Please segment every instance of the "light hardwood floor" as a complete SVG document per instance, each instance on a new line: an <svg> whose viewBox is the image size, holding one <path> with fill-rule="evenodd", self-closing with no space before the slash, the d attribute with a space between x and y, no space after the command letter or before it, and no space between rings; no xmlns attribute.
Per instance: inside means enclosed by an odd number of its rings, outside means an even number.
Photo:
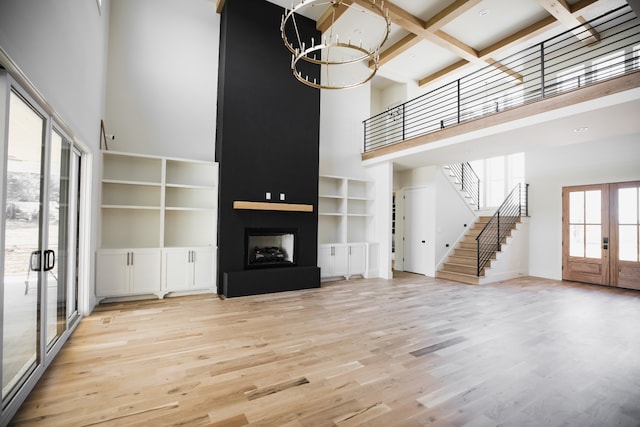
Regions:
<svg viewBox="0 0 640 427"><path fill-rule="evenodd" d="M84 319L13 421L14 425L77 426L101 425L328 426L640 426L640 292L529 278L482 286L468 285L400 273L394 280L354 280L328 283L317 289L222 300L210 295L102 305Z"/></svg>

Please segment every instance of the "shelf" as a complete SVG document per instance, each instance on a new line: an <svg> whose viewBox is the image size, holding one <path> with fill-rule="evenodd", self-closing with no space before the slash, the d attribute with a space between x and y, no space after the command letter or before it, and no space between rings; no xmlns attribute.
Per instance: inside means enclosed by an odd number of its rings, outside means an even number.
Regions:
<svg viewBox="0 0 640 427"><path fill-rule="evenodd" d="M213 162L162 157L120 152L103 152L103 178L101 182L101 248L118 249L122 248L215 246L217 226L217 191L218 165Z"/></svg>
<svg viewBox="0 0 640 427"><path fill-rule="evenodd" d="M146 157L122 153L112 152L104 152L103 177L103 181L113 181L123 183L143 183L146 185L150 183L159 185L162 181L162 158Z"/></svg>
<svg viewBox="0 0 640 427"><path fill-rule="evenodd" d="M166 185L172 187L176 186L197 187L213 188L217 179L217 168L215 163L190 161L171 159L166 159Z"/></svg>
<svg viewBox="0 0 640 427"><path fill-rule="evenodd" d="M254 210L277 211L307 212L313 212L313 205L305 204L278 203L262 202L239 201L233 201L233 209L246 210Z"/></svg>
<svg viewBox="0 0 640 427"><path fill-rule="evenodd" d="M146 206L126 205L102 205L101 207L104 209L120 209L141 210L152 210L150 211L156 210L160 210L162 209L158 206Z"/></svg>
<svg viewBox="0 0 640 427"><path fill-rule="evenodd" d="M355 241L368 241L374 238L373 208L374 204L374 188L372 182L364 179L356 179L345 177L324 175L319 177L319 192L318 205L319 215L318 238L319 243L351 243Z"/></svg>

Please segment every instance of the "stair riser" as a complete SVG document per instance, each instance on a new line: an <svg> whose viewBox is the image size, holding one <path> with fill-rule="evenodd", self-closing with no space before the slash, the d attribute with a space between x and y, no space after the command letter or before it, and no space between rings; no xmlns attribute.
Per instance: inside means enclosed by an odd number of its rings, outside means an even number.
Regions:
<svg viewBox="0 0 640 427"><path fill-rule="evenodd" d="M472 275L478 274L477 273L477 267L473 266L461 265L457 264L445 263L444 266L444 271L454 272L467 274Z"/></svg>
<svg viewBox="0 0 640 427"><path fill-rule="evenodd" d="M464 257L453 255L449 257L448 262L452 263L457 264L472 266L477 266L477 258L471 257Z"/></svg>

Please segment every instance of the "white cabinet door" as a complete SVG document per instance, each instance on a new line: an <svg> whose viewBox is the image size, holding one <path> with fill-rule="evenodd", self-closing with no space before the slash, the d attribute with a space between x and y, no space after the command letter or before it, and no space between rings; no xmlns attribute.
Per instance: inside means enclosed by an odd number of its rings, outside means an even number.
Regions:
<svg viewBox="0 0 640 427"><path fill-rule="evenodd" d="M161 257L159 249L140 249L131 251L130 274L130 293L135 294L153 293L157 295L160 291L161 281L160 275L161 271Z"/></svg>
<svg viewBox="0 0 640 427"><path fill-rule="evenodd" d="M200 248L192 250L192 256L193 276L192 283L194 289L199 289L214 288L214 267L215 263L214 256L215 254L213 248Z"/></svg>
<svg viewBox="0 0 640 427"><path fill-rule="evenodd" d="M214 254L214 248L208 247L206 248L195 248L165 249L163 259L163 291L167 292L182 291L196 289L205 289L214 287L214 267L215 263Z"/></svg>
<svg viewBox="0 0 640 427"><path fill-rule="evenodd" d="M187 290L190 289L191 281L190 282L192 266L190 262L190 255L191 251L186 249L173 249L169 250L164 250L163 265L163 291L167 292Z"/></svg>
<svg viewBox="0 0 640 427"><path fill-rule="evenodd" d="M129 294L129 252L125 250L120 251L102 251L98 252L97 257L96 292L97 296L101 297L108 296L120 296Z"/></svg>
<svg viewBox="0 0 640 427"><path fill-rule="evenodd" d="M366 244L353 244L349 246L349 275L365 275L366 271Z"/></svg>
<svg viewBox="0 0 640 427"><path fill-rule="evenodd" d="M333 245L334 250L333 253L333 272L332 276L343 276L347 277L349 274L349 247L346 245Z"/></svg>
<svg viewBox="0 0 640 427"><path fill-rule="evenodd" d="M318 265L320 269L320 275L324 278L333 276L332 245L320 245L318 252Z"/></svg>

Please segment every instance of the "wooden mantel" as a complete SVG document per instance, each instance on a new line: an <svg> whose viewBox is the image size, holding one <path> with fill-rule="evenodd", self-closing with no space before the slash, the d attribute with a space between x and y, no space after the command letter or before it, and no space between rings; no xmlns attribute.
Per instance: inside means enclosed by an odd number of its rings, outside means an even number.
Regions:
<svg viewBox="0 0 640 427"><path fill-rule="evenodd" d="M263 202L241 201L233 201L233 209L254 210L281 211L302 212L313 212L313 205L305 204L279 203Z"/></svg>

